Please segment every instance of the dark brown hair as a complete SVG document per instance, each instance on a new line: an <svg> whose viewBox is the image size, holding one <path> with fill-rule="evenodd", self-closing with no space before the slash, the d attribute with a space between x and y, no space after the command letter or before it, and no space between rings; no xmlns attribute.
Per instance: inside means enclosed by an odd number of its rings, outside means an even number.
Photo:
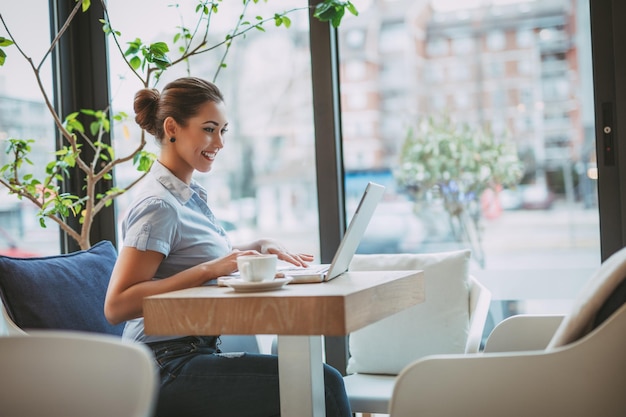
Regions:
<svg viewBox="0 0 626 417"><path fill-rule="evenodd" d="M210 82L196 77L183 77L169 83L163 88L161 93L155 89L144 88L135 94L134 102L135 120L138 125L161 142L164 138L163 122L167 117L171 117L181 126L186 126L188 119L196 115L200 107L207 102L224 102L223 96L217 86Z"/></svg>

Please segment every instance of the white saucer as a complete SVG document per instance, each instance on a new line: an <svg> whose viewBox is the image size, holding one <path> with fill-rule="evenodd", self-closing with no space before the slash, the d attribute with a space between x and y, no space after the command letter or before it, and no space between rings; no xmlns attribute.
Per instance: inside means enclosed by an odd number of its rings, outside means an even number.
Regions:
<svg viewBox="0 0 626 417"><path fill-rule="evenodd" d="M270 281L256 282L252 282L244 281L238 278L235 278L224 281L224 284L232 288L238 292L249 292L268 291L278 289L282 287L292 280L292 277L287 277L283 278L276 278Z"/></svg>

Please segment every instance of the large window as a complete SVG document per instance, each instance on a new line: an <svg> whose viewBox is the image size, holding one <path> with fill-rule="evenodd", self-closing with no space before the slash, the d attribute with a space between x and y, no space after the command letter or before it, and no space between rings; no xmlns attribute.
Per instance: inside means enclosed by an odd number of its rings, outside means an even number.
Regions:
<svg viewBox="0 0 626 417"><path fill-rule="evenodd" d="M45 105L32 68L14 46L5 48L7 58L4 66L0 67L0 167L10 162L10 157L5 153L8 139L33 139L32 151L29 157L33 164L24 166L22 170L42 178L46 164L54 158L55 131L52 117ZM44 229L40 227L35 206L26 200L18 200L14 195L9 195L7 189L0 185L0 253L10 254L19 256L55 254L59 252L59 237L57 225L47 220L48 227ZM48 6L48 0L31 0L27 2L5 2L0 7L0 11L9 29L26 55L33 59L33 65L38 66L50 45L50 36ZM52 97L51 80L51 64L49 56L40 69L42 83L48 95ZM8 37L4 27L0 27L0 36Z"/></svg>
<svg viewBox="0 0 626 417"><path fill-rule="evenodd" d="M342 67L367 66L367 79L341 78L347 199L353 202L366 180L378 181L388 186L385 201L380 205L359 251L371 253L396 252L433 252L466 248L472 249L471 272L494 292L494 315L522 312L564 312L580 287L600 262L599 219L594 171L595 165L589 19L588 2L564 0L540 1L444 1L420 2L396 1L391 6L378 2L356 2L361 16L347 20L340 29L340 57ZM466 154L459 170L440 180L435 189L425 190L418 171L409 185L399 178L409 152L404 147L412 129L414 134L430 117L446 123L424 133L426 146L451 126L464 126L493 135L496 143L510 143L524 170L517 183L473 193L457 191L472 170L476 155ZM414 153L412 164L424 167L442 163L443 154ZM372 99L364 106L352 106L352 94L362 94L364 85ZM363 47L357 50L350 43L352 33L361 33ZM373 124L363 133L355 125L365 120ZM375 47L377 38L400 48ZM400 9L404 18L401 24L397 21ZM446 194L456 199L452 206ZM459 215L459 206L468 216ZM457 149L461 155L466 144Z"/></svg>

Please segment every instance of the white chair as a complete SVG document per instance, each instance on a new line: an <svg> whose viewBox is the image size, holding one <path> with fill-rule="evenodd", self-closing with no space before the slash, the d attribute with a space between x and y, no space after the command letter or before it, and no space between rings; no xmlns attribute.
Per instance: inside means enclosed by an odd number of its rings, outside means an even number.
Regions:
<svg viewBox="0 0 626 417"><path fill-rule="evenodd" d="M390 409L392 417L418 416L423 417L445 416L518 417L526 416L543 417L565 416L572 417L602 416L609 417L626 415L626 310L626 249L622 249L605 261L580 294L569 314L565 316L515 316L500 323L489 336L483 353L476 355L434 355L417 360L402 371L394 388Z"/></svg>
<svg viewBox="0 0 626 417"><path fill-rule="evenodd" d="M153 415L157 398L158 382L157 370L151 352L144 345L122 341L118 336L78 332L38 330L27 334L0 337L0 415L8 417L31 417L36 416L59 417L148 417Z"/></svg>
<svg viewBox="0 0 626 417"><path fill-rule="evenodd" d="M436 295L432 291L446 291L450 282L454 285L460 285L464 282L465 297L460 297L461 302L465 307L469 323L463 344L457 351L467 353L477 353L480 348L491 299L491 292L473 277L467 275L467 263L469 259L469 252L449 252L451 253L411 255L406 254L390 255L357 255L351 268L364 269L424 269L427 279L436 280L444 278L436 275L455 274L459 280L449 281L438 286L427 283L426 299L438 304ZM347 395L353 412L368 415L375 413L387 414L398 372L392 373L387 374L360 372L350 374L344 377ZM380 358L371 357L371 361L384 360L386 340L382 337L375 341L373 333L371 343L378 344L380 351ZM425 328L417 323L410 328L406 329L406 333L434 332L436 328ZM439 353L450 352L452 347L439 345L429 348ZM431 306L429 312L439 307ZM351 351L355 347L351 342ZM415 313L422 314L422 310Z"/></svg>

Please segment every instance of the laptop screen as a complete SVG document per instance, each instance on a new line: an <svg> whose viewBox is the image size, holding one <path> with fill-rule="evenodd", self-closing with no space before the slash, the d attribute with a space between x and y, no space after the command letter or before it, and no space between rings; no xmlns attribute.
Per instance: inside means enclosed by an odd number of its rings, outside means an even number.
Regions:
<svg viewBox="0 0 626 417"><path fill-rule="evenodd" d="M375 210L384 193L385 187L375 183L369 182L363 194L354 214L335 254L330 266L325 280L328 281L347 271L350 263L362 239Z"/></svg>

